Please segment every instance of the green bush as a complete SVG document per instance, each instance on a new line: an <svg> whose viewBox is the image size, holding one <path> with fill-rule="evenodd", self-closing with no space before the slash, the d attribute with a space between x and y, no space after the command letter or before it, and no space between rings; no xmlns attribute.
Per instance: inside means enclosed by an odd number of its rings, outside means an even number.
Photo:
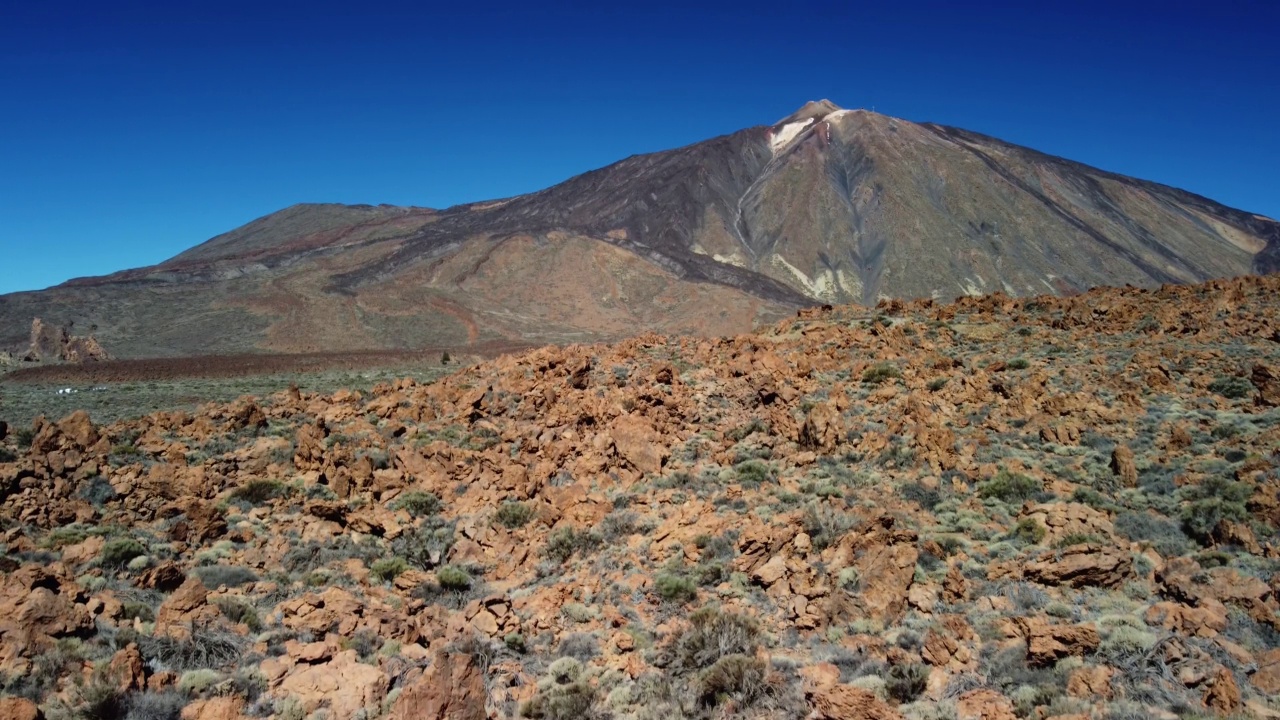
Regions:
<svg viewBox="0 0 1280 720"><path fill-rule="evenodd" d="M1191 536L1202 543L1209 543L1214 529L1223 521L1243 522L1250 517L1245 504L1253 492L1250 485L1220 476L1212 476L1200 484L1186 486L1179 492L1184 503L1180 516L1184 530Z"/></svg>
<svg viewBox="0 0 1280 720"><path fill-rule="evenodd" d="M157 669L169 669L177 672L205 668L220 668L242 660L247 639L236 632L196 624L185 638L177 638L167 635L149 636L135 633L134 638L143 656Z"/></svg>
<svg viewBox="0 0 1280 720"><path fill-rule="evenodd" d="M697 585L692 579L679 575L668 573L662 573L655 578L654 587L659 596L667 601L682 604L696 599L697 593Z"/></svg>
<svg viewBox="0 0 1280 720"><path fill-rule="evenodd" d="M438 570L436 574L437 581L442 588L448 590L461 591L470 589L473 581L469 573L463 569L453 565L446 565Z"/></svg>
<svg viewBox="0 0 1280 720"><path fill-rule="evenodd" d="M32 428L20 428L14 431L13 436L17 447L21 450L25 450L30 448L36 434Z"/></svg>
<svg viewBox="0 0 1280 720"><path fill-rule="evenodd" d="M433 493L421 491L412 491L402 495L394 500L392 504L393 509L404 510L414 517L423 517L437 514L443 507L440 498Z"/></svg>
<svg viewBox="0 0 1280 720"><path fill-rule="evenodd" d="M211 565L196 568L192 571L207 588L214 589L221 587L238 587L259 580L258 576L252 571L245 567L225 565Z"/></svg>
<svg viewBox="0 0 1280 720"><path fill-rule="evenodd" d="M405 558L397 557L382 558L374 562L370 568L370 574L380 581L384 582L388 582L407 570L409 566Z"/></svg>
<svg viewBox="0 0 1280 720"><path fill-rule="evenodd" d="M917 503L924 510L932 512L941 501L942 497L939 490L927 487L918 482L908 482L898 487L898 494L905 500Z"/></svg>
<svg viewBox="0 0 1280 720"><path fill-rule="evenodd" d="M1096 534L1088 533L1072 533L1065 536L1055 543L1055 547L1060 549L1078 545L1102 544L1106 543L1106 539Z"/></svg>
<svg viewBox="0 0 1280 720"><path fill-rule="evenodd" d="M1165 557L1173 557L1185 554L1190 540L1178 523L1166 517L1149 512L1121 512L1114 520L1114 529L1118 535L1132 541L1149 543L1159 553Z"/></svg>
<svg viewBox="0 0 1280 720"><path fill-rule="evenodd" d="M419 525L405 529L392 543L393 552L406 559L412 566L427 570L434 568L441 562L455 542L455 528L453 523L436 516L429 516Z"/></svg>
<svg viewBox="0 0 1280 720"><path fill-rule="evenodd" d="M755 654L761 632L759 625L754 619L734 613L722 611L715 607L702 607L689 616L689 626L674 639L672 650L675 662L679 668L690 670L709 667L724 657L735 654L751 656Z"/></svg>
<svg viewBox="0 0 1280 720"><path fill-rule="evenodd" d="M515 653L522 654L526 652L527 648L526 640L523 634L514 632L507 634L504 638L504 643L507 648Z"/></svg>
<svg viewBox="0 0 1280 720"><path fill-rule="evenodd" d="M1020 519L1010 534L1010 538L1026 544L1037 544L1044 540L1047 534L1047 529L1039 522L1031 518Z"/></svg>
<svg viewBox="0 0 1280 720"><path fill-rule="evenodd" d="M1027 500L1043 489L1043 485L1041 481L1026 475L1010 472L1002 468L995 477L978 485L977 492L980 498L991 498L1000 500L1004 502L1022 502Z"/></svg>
<svg viewBox="0 0 1280 720"><path fill-rule="evenodd" d="M549 537L543 552L547 558L558 563L564 563L576 552L593 550L601 544L601 538L593 532L569 527L564 527L553 532Z"/></svg>
<svg viewBox="0 0 1280 720"><path fill-rule="evenodd" d="M901 375L900 370L893 364L886 362L880 362L869 367L864 370L861 377L863 383L870 384L880 384L888 380L899 378Z"/></svg>
<svg viewBox="0 0 1280 720"><path fill-rule="evenodd" d="M809 535L814 549L820 551L838 542L854 525L856 518L849 514L837 510L827 503L823 502L812 502L806 506L801 519L805 532Z"/></svg>
<svg viewBox="0 0 1280 720"><path fill-rule="evenodd" d="M125 720L180 720L182 710L188 704L188 699L180 693L172 690L165 691L150 691L133 694L129 700L129 708Z"/></svg>
<svg viewBox="0 0 1280 720"><path fill-rule="evenodd" d="M241 599L229 596L218 597L214 602L223 616L234 622L246 625L251 632L258 633L264 628L257 611L253 606Z"/></svg>
<svg viewBox="0 0 1280 720"><path fill-rule="evenodd" d="M231 494L231 500L242 501L255 505L259 505L276 498L286 496L289 492L289 488L281 482L273 480L260 480L251 481L235 489Z"/></svg>
<svg viewBox="0 0 1280 720"><path fill-rule="evenodd" d="M6 447L0 446L0 463L11 463L17 461L17 455Z"/></svg>
<svg viewBox="0 0 1280 720"><path fill-rule="evenodd" d="M757 459L752 459L741 462L734 466L734 471L739 482L743 485L749 487L756 487L775 478L773 469L767 464Z"/></svg>
<svg viewBox="0 0 1280 720"><path fill-rule="evenodd" d="M700 674L698 681L698 693L701 704L705 706L720 704L725 701L733 700L735 709L746 707L768 694L770 687L768 680L768 664L761 658L740 654L724 656Z"/></svg>
<svg viewBox="0 0 1280 720"><path fill-rule="evenodd" d="M580 662L573 658L565 657L554 661L548 669L547 677L538 683L538 690L534 697L523 704L519 709L519 716L544 720L578 720L592 717L591 712L597 693L596 687L587 678Z"/></svg>
<svg viewBox="0 0 1280 720"><path fill-rule="evenodd" d="M885 680L887 693L894 699L901 703L908 703L913 701L923 693L927 685L929 670L927 666L919 663L910 663L891 666L888 676Z"/></svg>
<svg viewBox="0 0 1280 720"><path fill-rule="evenodd" d="M99 562L102 567L114 569L122 569L133 559L146 554L146 547L133 538L114 538L106 542L99 556Z"/></svg>
<svg viewBox="0 0 1280 720"><path fill-rule="evenodd" d="M1254 389L1252 383L1245 378L1232 376L1219 376L1209 383L1208 389L1213 392L1229 399L1239 399L1252 396Z"/></svg>
<svg viewBox="0 0 1280 720"><path fill-rule="evenodd" d="M931 379L927 385L927 389L932 392L936 392L945 387L949 379L945 377L938 377L938 378Z"/></svg>
<svg viewBox="0 0 1280 720"><path fill-rule="evenodd" d="M534 510L530 505L520 502L509 501L501 503L494 518L502 525L510 529L516 529L524 526L531 520L534 514Z"/></svg>
<svg viewBox="0 0 1280 720"><path fill-rule="evenodd" d="M1021 370L1029 367L1029 362L1024 358L1014 358L1007 363L1007 368L1015 370Z"/></svg>

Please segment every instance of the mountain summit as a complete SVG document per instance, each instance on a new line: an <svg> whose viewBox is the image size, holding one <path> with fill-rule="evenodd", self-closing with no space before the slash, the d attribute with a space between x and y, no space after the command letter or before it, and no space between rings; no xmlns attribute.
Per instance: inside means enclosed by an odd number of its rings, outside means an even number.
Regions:
<svg viewBox="0 0 1280 720"><path fill-rule="evenodd" d="M810 102L772 126L754 127L678 149L631 157L532 194L441 210L379 206L304 205L288 208L193 248L160 265L71 282L45 291L0 296L0 347L21 342L34 316L59 325L96 326L95 336L116 356L205 354L211 352L348 350L453 345L505 339L550 343L613 338L646 329L709 334L735 333L812 303L872 303L882 298L949 297L999 291L1015 296L1076 293L1095 286L1149 286L1274 271L1280 268L1280 223L1167 186L1118 175L961 129L894 118L821 100Z"/></svg>

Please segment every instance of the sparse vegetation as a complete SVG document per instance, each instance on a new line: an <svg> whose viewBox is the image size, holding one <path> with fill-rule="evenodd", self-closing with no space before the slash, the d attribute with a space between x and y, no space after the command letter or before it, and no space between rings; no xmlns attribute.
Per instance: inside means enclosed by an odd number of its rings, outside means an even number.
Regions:
<svg viewBox="0 0 1280 720"><path fill-rule="evenodd" d="M397 498L392 504L393 509L404 510L414 517L423 517L439 513L443 506L439 497L432 493L421 491L410 491Z"/></svg>
<svg viewBox="0 0 1280 720"><path fill-rule="evenodd" d="M534 514L533 508L526 503L520 502L507 501L502 503L499 507L495 517L498 523L510 529L516 529L524 526L531 520Z"/></svg>
<svg viewBox="0 0 1280 720"><path fill-rule="evenodd" d="M978 485L977 490L979 497L996 499L1005 502L1022 502L1029 499L1042 490L1042 482L1024 474L1014 473L1001 469L995 477Z"/></svg>
<svg viewBox="0 0 1280 720"><path fill-rule="evenodd" d="M470 683L473 662L499 715L588 718L806 717L819 698L803 679L818 671L913 720L944 720L957 713L957 698L978 687L1004 695L1019 718L1172 712L1192 716L1220 669L1235 677L1243 699L1263 703L1249 659L1280 643L1265 613L1274 576L1274 436L1280 420L1270 380L1280 354L1268 335L1280 278L1230 281L1232 321L1201 307L1200 296L1228 290L1177 286L1107 295L1105 315L1087 297L1031 301L973 299L951 306L885 303L871 329L865 309L808 310L753 337L706 341L649 336L620 345L553 347L467 368L432 388L401 379L330 397L303 388L221 406L88 427L76 419L41 431L41 452L0 469L0 569L36 653L0 636L0 655L21 659L23 672L0 676L0 693L35 698L49 719L175 720L187 701L239 696L243 715L296 720L335 711L284 697L299 675L356 657L377 681L364 714L387 715L417 678L443 669ZM158 690L125 689L106 673L133 644ZM1110 700L1066 690L1075 673L1104 667ZM1206 388L1214 378L1242 379L1251 388L1236 399ZM498 688L510 678L536 678L531 688ZM1157 331L1140 335L1132 327L1149 314ZM21 457L10 427L0 446ZM880 364L897 373L863 381ZM1028 332L1008 332L1012 312Z"/></svg>
<svg viewBox="0 0 1280 720"><path fill-rule="evenodd" d="M863 383L877 385L901 377L901 372L895 365L886 362L882 362L872 365L864 370L861 377Z"/></svg>
<svg viewBox="0 0 1280 720"><path fill-rule="evenodd" d="M253 505L260 505L288 494L290 489L281 482L274 480L255 479L250 481L234 490L231 494L231 499L244 502Z"/></svg>

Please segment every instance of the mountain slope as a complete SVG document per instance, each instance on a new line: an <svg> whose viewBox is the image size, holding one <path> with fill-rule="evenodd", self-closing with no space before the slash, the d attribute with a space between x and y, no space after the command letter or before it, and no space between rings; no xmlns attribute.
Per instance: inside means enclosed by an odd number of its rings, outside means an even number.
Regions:
<svg viewBox="0 0 1280 720"><path fill-rule="evenodd" d="M737 332L810 303L873 303L884 297L951 297L1000 290L1012 295L1075 293L1091 287L1193 282L1280 269L1280 224L1174 188L1110 173L964 130L848 110L813 101L773 126L750 128L675 150L635 156L532 194L441 210L379 206L301 205L280 211L193 248L157 266L71 282L47 291L0 296L0 347L21 340L33 317L89 329L117 356L403 348L505 339L557 342L614 338L641 330L717 334Z"/></svg>

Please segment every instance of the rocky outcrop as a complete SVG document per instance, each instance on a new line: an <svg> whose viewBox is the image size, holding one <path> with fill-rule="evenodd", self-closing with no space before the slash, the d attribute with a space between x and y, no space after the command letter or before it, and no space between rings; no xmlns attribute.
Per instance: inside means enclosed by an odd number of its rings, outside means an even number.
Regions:
<svg viewBox="0 0 1280 720"><path fill-rule="evenodd" d="M457 652L441 651L435 655L432 664L420 678L401 693L391 711L390 720L482 720L486 718L486 694L483 670L477 666L474 655Z"/></svg>
<svg viewBox="0 0 1280 720"><path fill-rule="evenodd" d="M60 327L48 325L38 317L31 320L31 326L29 346L22 358L24 362L51 361L78 363L101 361L111 359L104 349L93 336L72 336L68 326Z"/></svg>
<svg viewBox="0 0 1280 720"><path fill-rule="evenodd" d="M1095 545L1078 545L1056 552L1043 554L1037 559L1024 565L1023 576L1027 579L1047 585L1068 585L1074 587L1118 587L1133 576L1132 559L1127 551Z"/></svg>

